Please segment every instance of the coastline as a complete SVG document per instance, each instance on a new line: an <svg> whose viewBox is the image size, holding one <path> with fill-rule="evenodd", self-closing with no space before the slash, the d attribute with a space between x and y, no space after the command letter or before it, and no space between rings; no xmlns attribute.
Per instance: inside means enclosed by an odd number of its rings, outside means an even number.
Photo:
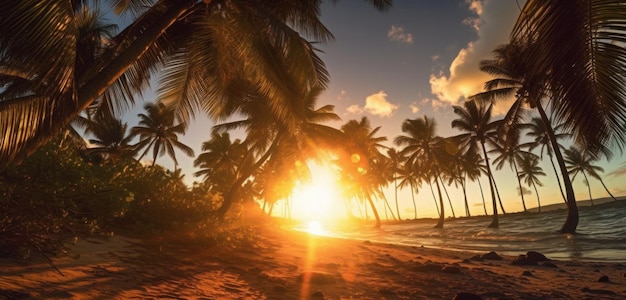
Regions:
<svg viewBox="0 0 626 300"><path fill-rule="evenodd" d="M241 245L235 248L196 243L181 243L181 237L141 239L118 235L107 239L87 238L78 242L72 250L81 256L77 259L66 257L52 258L63 277L42 259L24 266L8 260L0 260L0 299L31 299L62 298L85 299L289 299L452 299L459 293L471 293L485 299L622 299L626 298L626 265L619 263L564 261L552 261L535 265L511 265L516 257L500 255L501 260L481 259L477 253L421 247L384 244L311 235L286 229L276 224L252 227L253 243Z"/></svg>

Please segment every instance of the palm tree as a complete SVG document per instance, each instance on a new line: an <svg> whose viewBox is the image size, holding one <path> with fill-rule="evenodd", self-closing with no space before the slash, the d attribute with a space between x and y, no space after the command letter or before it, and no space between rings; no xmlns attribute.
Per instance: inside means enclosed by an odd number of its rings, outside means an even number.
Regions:
<svg viewBox="0 0 626 300"><path fill-rule="evenodd" d="M574 146L572 146L564 151L565 157L565 162L567 165L568 173L571 177L572 181L574 181L576 176L580 173L583 175L587 184L591 203L593 206L593 200L591 196L591 190L588 175L599 180L606 191L614 200L617 200L610 192L597 172L605 172L602 167L592 164L598 157L589 152Z"/></svg>
<svg viewBox="0 0 626 300"><path fill-rule="evenodd" d="M405 160L398 170L396 179L399 179L398 187L403 188L408 186L411 192L411 195L414 208L414 219L417 219L417 210L415 198L415 194L421 186L420 172L420 168L415 168L414 165L407 163Z"/></svg>
<svg viewBox="0 0 626 300"><path fill-rule="evenodd" d="M595 152L605 144L617 145L622 148L626 142L626 133L623 129L623 121L626 117L626 104L623 96L626 92L626 78L616 75L626 68L626 61L622 60L626 53L626 47L622 42L626 36L626 16L617 12L623 11L623 1L592 0L588 1L549 0L545 1L527 1L512 32L512 41L532 40L537 46L532 48L525 56L516 58L521 65L528 65L528 74L542 74L546 76L545 82L551 94L554 118L566 124L566 130L572 132L576 141L585 140L590 151ZM578 211L571 181L566 177L567 169L559 150L555 149L564 182L567 197L568 215L561 231L574 233L578 224ZM545 124L547 119L540 109ZM552 144L556 148L556 143L553 139Z"/></svg>
<svg viewBox="0 0 626 300"><path fill-rule="evenodd" d="M517 175L523 180L530 186L534 188L536 193L538 204L538 212L541 212L541 208L539 194L536 185L543 186L538 177L539 176L546 176L542 169L539 165L539 161L538 157L530 155L523 155L520 161L520 171Z"/></svg>
<svg viewBox="0 0 626 300"><path fill-rule="evenodd" d="M544 152L548 155L555 174L560 191L564 201L567 202L567 199L564 193L559 174L554 163L553 155L554 151L551 144L550 138L547 133L548 131L541 118L533 117L529 123L522 124L523 127L529 130L525 134L534 140L528 144L530 152L535 148L539 148L539 155L542 160ZM570 134L560 132L565 124L560 124L553 127L554 135L554 139L556 139L558 145L558 140L568 138ZM562 148L559 143L559 148Z"/></svg>
<svg viewBox="0 0 626 300"><path fill-rule="evenodd" d="M321 154L320 148L337 147L338 141L342 140L343 135L339 130L320 123L328 121L335 121L340 119L333 111L335 106L327 105L320 108L315 108L315 104L319 95L323 90L318 86L311 89L308 93L297 99L301 107L295 111L299 121L294 128L284 126L271 112L265 103L265 99L261 97L248 96L243 103L236 106L235 112L246 117L242 120L229 122L214 126L214 130L221 131L239 129L246 129L246 139L242 142L248 150L244 160L255 160L249 167L238 169L235 179L231 184L231 188L224 194L224 201L216 213L223 216L228 210L233 202L236 195L243 184L270 159L283 148L297 148L302 162L309 157L313 158Z"/></svg>
<svg viewBox="0 0 626 300"><path fill-rule="evenodd" d="M474 101L466 101L463 107L459 106L454 106L454 112L461 117L452 121L452 127L467 132L457 136L464 144L466 151L475 152L474 148L479 146L482 151L490 182L490 187L492 196L493 212L493 218L489 227L495 228L499 226L497 204L495 190L495 183L492 171L490 166L489 159L485 145L488 143L492 145L496 144L495 135L500 122L498 121L490 122L493 104L486 107L479 105Z"/></svg>
<svg viewBox="0 0 626 300"><path fill-rule="evenodd" d="M497 170L501 170L506 162L508 162L510 167L516 175L520 191L524 212L528 211L527 210L524 198L524 192L522 187L521 180L517 174L519 173L518 168L519 161L521 160L523 155L535 155L522 149L528 145L524 144L519 144L519 135L513 135L501 141L488 153L500 154L493 161L494 164Z"/></svg>
<svg viewBox="0 0 626 300"><path fill-rule="evenodd" d="M131 144L132 136L127 134L128 125L120 120L110 116L101 115L92 120L84 119L87 125L84 133L94 136L88 142L93 145L86 149L87 154L91 154L102 155L104 159L114 162L124 159L132 158L137 153L136 146Z"/></svg>
<svg viewBox="0 0 626 300"><path fill-rule="evenodd" d="M380 228L381 224L377 209L372 199L372 195L379 193L379 188L381 181L377 176L373 169L373 165L377 160L381 160L383 156L379 149L387 148L380 144L385 141L387 137L377 137L376 135L381 127L372 128L369 121L366 117L362 117L360 121L355 120L351 120L341 126L341 131L344 133L345 139L344 145L345 149L340 153L338 162L342 171L342 182L346 193L351 198L356 198L362 201L367 201L373 211L376 221L375 228Z"/></svg>
<svg viewBox="0 0 626 300"><path fill-rule="evenodd" d="M566 220L561 229L565 233L574 233L578 224L578 211L571 181L567 175L567 170L550 120L541 102L549 96L558 100L558 95L549 95L546 85L548 81L546 72L537 72L530 67L538 61L530 62L525 60L542 45L528 42L529 39L518 39L509 44L498 47L494 52L496 59L481 61L479 69L497 77L485 83L485 92L470 97L478 101L493 101L499 99L507 99L513 97L514 103L509 110L503 121L505 127L514 127L521 122L524 111L522 107L527 106L534 109L536 108L541 120L544 125L545 131L559 166L565 188L568 211ZM557 101L553 99L550 103L554 106ZM557 107L552 107L553 111L560 109ZM561 119L557 116L556 120Z"/></svg>
<svg viewBox="0 0 626 300"><path fill-rule="evenodd" d="M131 129L131 136L139 136L140 140L137 146L137 152L145 148L145 150L137 160L141 160L146 153L151 149L153 150L153 157L152 166L154 166L158 156L164 152L168 154L174 162L174 169L177 169L178 162L175 153L175 148L179 149L185 154L189 156L194 156L194 151L190 147L178 141L178 134L184 134L187 125L184 123L175 124L175 115L173 110L168 109L161 103L147 103L144 108L148 114L137 114L140 119L139 124Z"/></svg>
<svg viewBox="0 0 626 300"><path fill-rule="evenodd" d="M212 186L222 193L226 191L230 184L235 180L235 176L239 168L245 167L244 158L247 150L238 138L232 141L228 132L220 134L213 132L210 140L203 142L202 147L202 152L194 161L194 167L198 167L201 169L194 173L194 176L198 177L202 176L205 182L210 182Z"/></svg>
<svg viewBox="0 0 626 300"><path fill-rule="evenodd" d="M290 87L298 86L302 89L328 84L328 74L314 47L306 38L325 43L333 37L320 20L320 1L274 1L271 6L264 2L253 4L248 1L182 1L178 0L138 1L114 1L114 12L131 12L135 19L117 36L95 40L99 47L85 49L77 46L81 33L78 20L79 13L99 3L86 1L28 0L23 1L3 1L0 5L0 44L3 50L3 69L0 75L10 88L0 93L0 130L7 137L0 141L0 160L2 169L10 161L19 162L34 151L95 101L115 101L110 107L125 106L119 102L133 103L133 98L147 88L154 75L160 72L158 100L174 108L185 123L194 111L203 110L215 118L221 117L224 109L231 101L251 92L261 94L273 115L287 126L295 126L297 120L293 112L299 105L290 105L300 92ZM391 7L391 0L369 0L379 11ZM94 57L90 60L78 61L80 57ZM19 86L19 93L13 88Z"/></svg>
<svg viewBox="0 0 626 300"><path fill-rule="evenodd" d="M400 154L407 157L407 163L412 164L418 163L420 167L424 169L424 173L431 175L432 180L436 183L439 198L440 210L439 220L435 227L438 228L443 228L445 216L445 212L443 198L441 192L440 182L441 168L438 161L440 157L446 150L445 144L442 138L435 135L436 127L435 120L424 116L424 119L407 119L402 124L402 132L407 134L397 136L393 142L398 146L405 146L400 150Z"/></svg>

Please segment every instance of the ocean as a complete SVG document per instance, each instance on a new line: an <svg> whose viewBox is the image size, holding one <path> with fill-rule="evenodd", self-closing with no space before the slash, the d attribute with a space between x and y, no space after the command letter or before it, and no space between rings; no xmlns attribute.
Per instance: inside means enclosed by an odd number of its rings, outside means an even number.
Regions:
<svg viewBox="0 0 626 300"><path fill-rule="evenodd" d="M443 229L435 229L436 220L432 219L410 220L398 222L384 222L381 229L373 229L372 223L329 226L325 223L318 234L336 237L385 243L468 251L482 253L493 251L502 254L517 256L531 250L540 252L553 259L566 260L626 262L626 200L607 202L590 206L579 206L580 220L576 234L563 234L558 232L565 219L566 211L562 209L539 213L519 213L500 215L500 228L487 228L492 217L485 216L466 218L447 218ZM299 225L296 229L305 230L304 225Z"/></svg>

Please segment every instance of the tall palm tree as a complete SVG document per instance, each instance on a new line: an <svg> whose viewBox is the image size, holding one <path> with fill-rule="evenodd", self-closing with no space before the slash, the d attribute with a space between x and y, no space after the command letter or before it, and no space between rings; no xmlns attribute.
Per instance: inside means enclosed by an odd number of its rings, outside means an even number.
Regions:
<svg viewBox="0 0 626 300"><path fill-rule="evenodd" d="M185 122L196 111L202 110L214 117L220 117L224 107L233 99L238 99L251 91L265 97L271 112L286 126L295 126L297 121L292 112L300 106L290 105L298 92L289 86L311 87L328 84L328 74L322 61L307 38L323 43L333 38L320 19L321 0L309 1L282 0L273 2L219 1L160 0L156 1L115 1L113 9L116 13L131 12L132 21L122 32L110 38L95 40L101 43L97 49L77 47L81 32L77 20L80 12L88 9L101 1L26 0L22 1L3 1L0 5L0 44L3 51L3 81L14 87L20 85L20 93L3 91L0 95L0 130L7 137L0 141L0 162L20 161L34 151L95 101L115 101L114 107L121 102L132 103L134 98L148 87L155 74L159 73L158 99L174 107ZM391 7L391 0L369 0L379 11ZM78 58L86 56L94 58L79 65Z"/></svg>
<svg viewBox="0 0 626 300"><path fill-rule="evenodd" d="M407 157L407 162L410 164L418 163L421 168L424 168L426 174L432 175L432 180L436 183L439 199L440 211L439 220L435 227L438 228L444 228L445 212L443 198L441 193L440 180L440 176L442 171L438 161L440 157L446 150L444 139L436 135L436 124L434 119L424 116L424 118L418 119L407 119L402 124L402 132L406 134L398 136L394 139L394 143L398 146L403 147L400 151L401 155Z"/></svg>
<svg viewBox="0 0 626 300"><path fill-rule="evenodd" d="M356 198L362 201L367 201L373 211L376 221L375 228L381 228L380 217L373 201L372 196L379 193L380 180L373 168L374 161L381 160L383 156L380 150L386 148L381 143L385 141L387 137L382 137L376 136L381 127L372 128L369 121L366 117L362 117L360 121L355 120L351 120L341 126L341 131L345 134L344 151L340 152L338 161L342 170L342 183L348 194L351 198Z"/></svg>
<svg viewBox="0 0 626 300"><path fill-rule="evenodd" d="M539 161L538 157L530 155L523 155L520 161L520 170L517 175L525 181L528 185L533 187L536 193L538 204L538 212L541 212L541 207L540 200L538 192L536 185L542 186L542 184L538 177L539 176L546 176L542 169L539 165Z"/></svg>
<svg viewBox="0 0 626 300"><path fill-rule="evenodd" d="M555 119L566 124L566 130L572 132L576 141L585 140L590 151L594 152L605 144L610 144L622 147L626 144L626 133L623 129L623 121L626 117L626 78L618 76L626 67L626 61L622 60L626 53L626 46L622 42L626 37L626 16L622 14L624 2L616 0L597 0L581 1L553 0L541 1L535 0L526 2L511 35L513 42L531 40L538 46L532 48L525 56L516 58L522 64L528 66L530 74L543 74L546 78L545 82L550 92ZM578 224L578 211L572 184L566 176L567 169L558 149L555 150L566 189L568 215L561 231L574 233ZM552 142L556 149L556 142ZM542 114L542 119L547 120Z"/></svg>
<svg viewBox="0 0 626 300"><path fill-rule="evenodd" d="M528 144L530 152L535 148L539 148L539 155L542 160L544 152L546 153L549 158L555 174L560 191L564 201L567 202L567 199L563 191L561 180L554 162L554 150L553 150L550 138L547 133L548 131L541 118L533 117L530 122L522 124L524 128L527 129L526 135L534 140ZM561 150L562 148L558 142L560 140L570 137L570 134L560 132L565 124L557 124L559 125L553 126L554 136Z"/></svg>
<svg viewBox="0 0 626 300"><path fill-rule="evenodd" d="M497 202L495 191L495 181L492 173L486 148L486 144L497 145L496 138L497 129L501 122L497 121L491 121L491 113L493 105L491 104L487 107L480 105L475 101L466 101L463 107L459 106L454 106L454 111L460 118L452 121L452 127L460 130L466 132L457 136L464 144L465 151L475 152L474 148L479 147L482 151L490 182L490 187L492 196L493 218L489 226L495 228L499 226Z"/></svg>
<svg viewBox="0 0 626 300"><path fill-rule="evenodd" d="M174 169L177 169L178 162L175 153L175 148L181 151L188 156L193 156L194 152L192 148L184 144L178 140L178 135L185 133L186 127L186 123L181 123L175 124L175 116L174 111L165 107L165 105L160 103L148 103L143 106L147 114L142 113L137 115L140 119L139 124L131 129L131 136L139 136L140 140L137 146L137 151L145 150L137 160L141 160L150 149L153 149L152 162L153 167L159 154L167 153L174 162Z"/></svg>

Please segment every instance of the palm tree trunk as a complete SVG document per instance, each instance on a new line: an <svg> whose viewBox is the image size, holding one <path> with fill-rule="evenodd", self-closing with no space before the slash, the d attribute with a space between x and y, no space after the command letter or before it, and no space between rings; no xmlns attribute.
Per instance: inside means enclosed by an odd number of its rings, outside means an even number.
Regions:
<svg viewBox="0 0 626 300"><path fill-rule="evenodd" d="M556 168L552 155L549 153L548 152L549 159L550 157L551 164L553 168L561 194L563 199L565 203L567 203L567 199L563 191L563 188L561 182L560 177Z"/></svg>
<svg viewBox="0 0 626 300"><path fill-rule="evenodd" d="M514 169L517 179L519 185L521 198L523 206L524 212L527 212L527 208L525 204L524 193L523 187L522 186L520 177L517 175L519 174L517 166L515 160L513 160L513 163Z"/></svg>
<svg viewBox="0 0 626 300"><path fill-rule="evenodd" d="M477 180L479 187L479 189L480 191L483 204L484 212L486 217L488 214L486 208L486 203L484 195L484 193L480 179Z"/></svg>
<svg viewBox="0 0 626 300"><path fill-rule="evenodd" d="M592 206L594 205L592 196L591 192L590 183L587 176L586 175L584 171L582 171L582 173L584 177L588 187L588 191L590 199L591 204Z"/></svg>
<svg viewBox="0 0 626 300"><path fill-rule="evenodd" d="M566 166L561 152L555 137L554 131L547 116L539 102L537 108L547 131L549 139L554 151L563 179L563 183L565 187L567 200L566 204L568 209L567 216L565 222L559 232L566 233L575 233L579 220L579 215L572 183L568 175Z"/></svg>
<svg viewBox="0 0 626 300"><path fill-rule="evenodd" d="M399 220L401 221L400 210L399 212L398 195L398 189L397 180L394 173L394 178L395 196L395 200L396 208L398 219Z"/></svg>
<svg viewBox="0 0 626 300"><path fill-rule="evenodd" d="M416 190L414 188L412 182L410 185L412 200L414 207L414 219L417 219L417 211L415 197Z"/></svg>
<svg viewBox="0 0 626 300"><path fill-rule="evenodd" d="M598 178L598 180L599 180L606 191L611 197L614 201L618 201L617 200L609 190L606 186L601 178Z"/></svg>
<svg viewBox="0 0 626 300"><path fill-rule="evenodd" d="M495 178L492 178L494 187L495 189L499 205L503 214L506 214L506 212L503 206L497 185L495 181ZM493 174L492 175L493 177Z"/></svg>
<svg viewBox="0 0 626 300"><path fill-rule="evenodd" d="M432 186L432 184L430 181L429 184L432 196L433 196L433 201L434 199L435 204L438 214L439 217L441 215L438 203L437 204L437 199L435 195L434 190Z"/></svg>
<svg viewBox="0 0 626 300"><path fill-rule="evenodd" d="M463 180L461 182L462 189L463 191L466 214L466 217L471 217L471 216L468 203L467 195L466 191L465 178L463 178Z"/></svg>
<svg viewBox="0 0 626 300"><path fill-rule="evenodd" d="M490 188L492 199L493 212L493 216L492 221L488 227L491 228L497 228L499 227L499 223L497 205L496 195L494 189L494 183L492 174L488 157L484 141L481 140L481 144L488 174L488 176L490 183Z"/></svg>
<svg viewBox="0 0 626 300"><path fill-rule="evenodd" d="M441 181L441 185L446 195L449 202L450 208L451 206L451 210L453 217L453 218L457 218L456 217L453 206L452 205L451 200L444 183L440 176L439 177L439 181Z"/></svg>
<svg viewBox="0 0 626 300"><path fill-rule="evenodd" d="M381 227L381 221L374 203L369 195L367 197L367 201L368 201L373 211L375 218L376 222L375 224L375 228L378 229ZM367 213L367 210L366 211Z"/></svg>
<svg viewBox="0 0 626 300"><path fill-rule="evenodd" d="M435 228L443 228L445 219L445 215L444 217L445 211L444 204L440 186L437 177L440 177L438 176L436 177L435 178L435 182L437 187L439 198L440 210L440 214L438 222L435 226Z"/></svg>
<svg viewBox="0 0 626 300"><path fill-rule="evenodd" d="M538 212L541 213L541 209L540 200L537 188L535 183L534 182L533 180L532 183L532 184L536 192L537 199L538 205Z"/></svg>
<svg viewBox="0 0 626 300"><path fill-rule="evenodd" d="M390 213L394 221L397 220L396 216L395 216L391 207L385 195L381 193L382 195L382 196L384 203L389 210Z"/></svg>

